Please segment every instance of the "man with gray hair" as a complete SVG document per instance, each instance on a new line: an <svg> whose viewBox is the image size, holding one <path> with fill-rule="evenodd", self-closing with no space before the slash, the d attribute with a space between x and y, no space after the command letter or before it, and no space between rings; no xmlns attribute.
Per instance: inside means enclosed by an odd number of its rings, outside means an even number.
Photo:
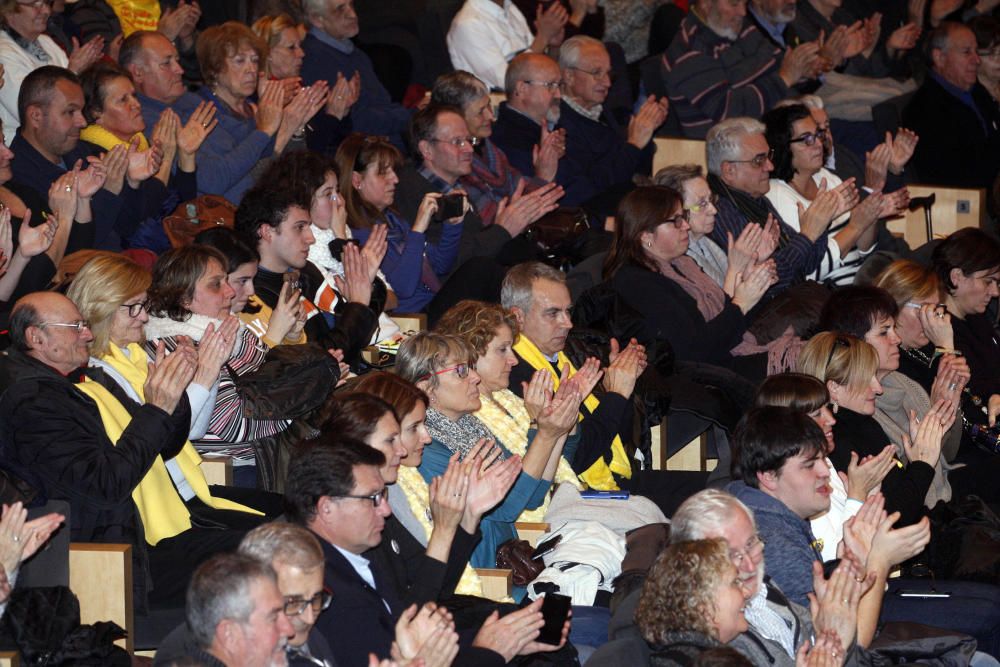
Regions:
<svg viewBox="0 0 1000 667"><path fill-rule="evenodd" d="M561 134L563 154L565 150L565 131L555 129L560 113L562 75L558 63L547 55L532 53L522 53L515 57L508 66L505 78L506 101L501 103L493 127L492 139L505 153L511 165L524 173L532 173L541 154L540 149L546 136Z"/></svg>
<svg viewBox="0 0 1000 667"><path fill-rule="evenodd" d="M358 17L354 9L354 0L303 0L302 4L308 25L308 32L302 43L304 57L301 71L302 85L309 86L320 80L334 82L340 73L347 79L352 79L356 74L360 76L360 92L357 102L352 106L350 116L353 129L366 134L388 136L394 145L405 151L404 134L411 112L399 104L392 102L389 93L377 76L371 58L351 41L359 32Z"/></svg>
<svg viewBox="0 0 1000 667"><path fill-rule="evenodd" d="M633 187L632 180L637 173L650 174L654 149L652 141L655 132L665 121L668 111L667 98L649 97L624 127L604 106L612 83L611 61L607 48L599 41L583 34L567 39L560 49L559 63L562 73L562 94L558 127L566 131L566 152L559 165L556 181L566 189L563 205L582 206L600 220L615 213L619 199Z"/></svg>
<svg viewBox="0 0 1000 667"><path fill-rule="evenodd" d="M716 222L710 237L726 252L732 239L737 239L748 224L758 224L764 227L767 247L758 253L759 257L771 256L775 261L779 281L770 287L762 303L803 280L820 266L828 250L827 230L837 211L819 197L800 216L801 231L797 231L782 220L779 213L765 196L770 188L770 173L774 170L773 154L764 135L765 126L754 118L738 117L725 120L712 127L706 138L706 155L709 186L718 197Z"/></svg>
<svg viewBox="0 0 1000 667"><path fill-rule="evenodd" d="M746 0L696 0L662 59L662 72L665 85L685 136L703 139L713 123L737 116L759 117L779 100L788 95L789 88L801 81L815 78L823 65L817 42L809 42L784 51L775 45L751 22L746 19Z"/></svg>
<svg viewBox="0 0 1000 667"><path fill-rule="evenodd" d="M277 586L275 573L271 566L253 557L236 554L219 554L203 564L195 572L188 590L185 614L191 642L185 654L210 667L282 667L286 665L285 645L295 632L284 611L286 605Z"/></svg>

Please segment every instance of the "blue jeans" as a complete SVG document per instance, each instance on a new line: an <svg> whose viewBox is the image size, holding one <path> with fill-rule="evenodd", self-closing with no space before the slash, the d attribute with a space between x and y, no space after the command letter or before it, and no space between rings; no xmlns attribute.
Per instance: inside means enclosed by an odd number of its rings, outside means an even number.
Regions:
<svg viewBox="0 0 1000 667"><path fill-rule="evenodd" d="M908 579L898 578L889 580L889 588L883 600L880 622L897 621L909 621L965 633L976 638L979 651L1000 658L1000 587L990 584L952 580L936 581L925 579ZM932 589L941 592L951 593L949 598L904 598L899 595L900 590L928 591Z"/></svg>

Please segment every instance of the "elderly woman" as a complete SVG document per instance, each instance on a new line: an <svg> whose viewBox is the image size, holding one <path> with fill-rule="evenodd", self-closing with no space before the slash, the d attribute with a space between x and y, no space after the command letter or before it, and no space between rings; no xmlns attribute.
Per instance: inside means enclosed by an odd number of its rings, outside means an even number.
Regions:
<svg viewBox="0 0 1000 667"><path fill-rule="evenodd" d="M799 373L784 373L771 376L762 383L755 398L755 407L774 406L791 408L808 414L823 430L828 446L825 462L830 471L829 483L832 489L830 496L831 504L827 511L810 519L812 534L820 540L823 561L836 560L838 546L843 537L844 522L857 514L866 498L877 489L894 463L895 448L889 444L876 456L869 455L860 460L856 453L851 453L847 471L847 484L842 480L829 456L836 449L833 430L837 420L829 408L830 402L829 392L822 382L813 376Z"/></svg>
<svg viewBox="0 0 1000 667"><path fill-rule="evenodd" d="M1000 295L1000 244L991 236L975 228L967 228L956 231L933 250L933 268L941 284L943 301L951 318L955 349L963 354L972 374L969 386L974 393L984 396L1000 393L1000 346L990 318L985 313L990 301Z"/></svg>
<svg viewBox="0 0 1000 667"><path fill-rule="evenodd" d="M398 297L398 309L403 312L421 312L427 310L437 294L444 286L455 265L463 229L462 224L467 208L458 216L445 220L438 242L429 241L426 234L442 195L434 191L425 195L413 223L404 220L393 207L396 186L399 180L395 171L402 165L402 156L394 146L383 138L354 133L342 143L336 154L337 170L340 174L339 189L347 214L347 223L356 237L364 244L378 225L385 225L388 233L388 248L381 262L381 268Z"/></svg>
<svg viewBox="0 0 1000 667"><path fill-rule="evenodd" d="M133 493L149 552L154 575L172 565L168 560L193 549L184 562L193 563L213 552L235 548L245 531L266 520L264 514L253 507L268 510L273 517L281 513L280 497L253 491L208 485L200 466L201 458L188 440L172 455L158 454ZM148 271L121 255L101 253L88 262L76 275L67 294L90 324L92 336L90 365L102 368L107 378L136 404L144 404L149 360L143 348L143 326L147 321L147 293L152 279ZM214 386L235 332L230 328L208 333L199 349L197 370L186 392L193 408L190 437L200 437L206 421L198 408L212 401ZM131 421L131 414L96 383L85 382L77 387L98 404L104 425L112 440L116 440ZM162 595L158 580L153 594ZM177 582L171 582L170 590L177 590Z"/></svg>
<svg viewBox="0 0 1000 667"><path fill-rule="evenodd" d="M563 397L543 401L536 431L532 434L524 457L514 454L474 414L483 406L478 387L481 380L475 369L478 353L464 339L433 333L421 333L403 342L397 358L397 372L401 377L414 383L428 394L430 404L426 416L426 424L433 441L424 450L419 470L426 481L443 474L454 454L462 461L483 440L494 442L487 460L517 458L522 460L523 468L514 485L501 504L484 516L480 526L484 537L471 557L473 567L495 567L497 547L516 536L513 524L524 511L536 509L543 503L551 485L568 432L575 426L580 395L574 391Z"/></svg>
<svg viewBox="0 0 1000 667"><path fill-rule="evenodd" d="M683 542L671 545L660 554L650 570L642 589L635 615L635 621L642 636L651 648L650 665L677 667L694 665L701 652L726 644L748 629L744 608L746 602L742 585L725 539L718 538Z"/></svg>
<svg viewBox="0 0 1000 667"><path fill-rule="evenodd" d="M728 254L709 237L715 225L717 195L712 192L700 165L689 164L668 166L658 171L653 180L655 184L670 188L682 196L684 210L688 212L689 242L686 254L693 258L707 275L732 297L738 276L754 261L761 262L769 258L776 248L775 223L771 222L771 229L766 230L759 225L747 225L738 239L728 243Z"/></svg>
<svg viewBox="0 0 1000 667"><path fill-rule="evenodd" d="M197 47L198 60L207 85L198 92L217 107L219 125L204 144L204 149L221 171L211 176L212 192L206 192L207 179L199 179L199 190L204 194L218 194L235 203L239 202L244 192L254 184L254 168L264 159L283 152L297 136L301 138L305 123L323 106L327 93L326 85L319 85L300 90L285 107L281 81L267 81L258 88L258 77L262 60L266 53L266 44L244 24L231 21L205 30L198 36ZM255 106L251 104L251 97L260 93Z"/></svg>
<svg viewBox="0 0 1000 667"><path fill-rule="evenodd" d="M767 197L785 222L799 232L807 228L828 228L828 250L821 264L810 278L836 285L850 284L864 260L875 248L878 219L898 212L906 202L906 190L889 195L874 193L860 203L853 179L844 181L825 168L823 135L818 129L809 109L801 104L774 109L764 115L767 142L774 152L774 168Z"/></svg>
<svg viewBox="0 0 1000 667"><path fill-rule="evenodd" d="M174 349L184 337L189 338L197 345L215 331L224 330L232 342L218 378L218 389L206 433L197 443L200 447L212 449L227 448L237 443L256 445L286 430L290 422L284 419L270 419L251 415L257 414L245 403L245 396L239 389L236 378L255 371L263 365L268 347L230 313L235 292L228 282L227 260L219 251L207 246L192 245L169 251L160 257L154 266L152 283L148 291L149 320L145 325L147 355L153 355L159 340L170 350ZM259 482L265 488L278 482L270 477L262 446L255 447ZM243 466L253 462L244 458Z"/></svg>
<svg viewBox="0 0 1000 667"><path fill-rule="evenodd" d="M604 266L605 276L620 299L642 316L645 329L644 344L665 340L670 344L678 360L706 363L733 369L749 377L763 377L767 371L776 372L788 365L786 353L791 347L790 337L779 339L767 355L760 354L768 349L749 342L740 349L748 323L746 316L776 279L773 261L762 262L744 271L730 296L706 275L692 258L687 255L690 212L683 208L680 194L662 185L636 188L624 198L619 206L613 244Z"/></svg>
<svg viewBox="0 0 1000 667"><path fill-rule="evenodd" d="M52 2L45 0L3 0L0 4L0 61L4 66L4 86L0 87L0 120L7 131L8 146L20 124L17 101L21 83L29 73L43 66L51 65L70 69L78 75L103 55L104 39L96 38L76 50L69 56L45 33L48 20L52 12Z"/></svg>
<svg viewBox="0 0 1000 667"><path fill-rule="evenodd" d="M799 358L799 370L825 382L837 416L832 435L839 446L828 454L838 471L847 473L854 452L860 458L879 455L887 443L893 444L898 465L892 468L881 483L887 512L900 511L900 525L909 525L919 520L924 513L924 507L931 508L941 500L950 500L951 491L941 454L942 441L954 418L954 411L943 404L920 413L919 422L915 416L904 431L876 406L883 389L879 379L889 374L880 367L880 355L872 345L849 334L826 332L815 335L806 345Z"/></svg>

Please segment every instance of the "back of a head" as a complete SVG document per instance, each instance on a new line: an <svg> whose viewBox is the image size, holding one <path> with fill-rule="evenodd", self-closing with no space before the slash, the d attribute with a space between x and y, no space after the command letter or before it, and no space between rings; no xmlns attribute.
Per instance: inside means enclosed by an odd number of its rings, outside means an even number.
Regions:
<svg viewBox="0 0 1000 667"><path fill-rule="evenodd" d="M801 454L807 457L824 454L826 450L826 439L820 427L806 413L785 407L767 406L751 409L740 421L733 435L733 466L732 475L734 479L742 479L744 483L753 488L759 488L758 473L778 472L789 459Z"/></svg>
<svg viewBox="0 0 1000 667"><path fill-rule="evenodd" d="M768 406L787 407L801 412L810 413L820 409L829 402L829 394L824 384L817 378L808 374L792 372L785 372L767 377L757 390L754 401L755 407L764 407Z"/></svg>
<svg viewBox="0 0 1000 667"><path fill-rule="evenodd" d="M338 438L323 434L318 440L300 448L289 464L284 497L286 518L300 526L307 526L316 516L316 505L322 497L339 497L350 494L355 485L354 466L366 465L379 467L385 464L385 457L377 450L361 442L344 438Z"/></svg>
<svg viewBox="0 0 1000 667"><path fill-rule="evenodd" d="M390 404L402 420L416 408L418 403L422 403L425 409L431 404L426 393L411 382L394 373L383 371L365 373L353 387L356 391L370 394L379 398Z"/></svg>
<svg viewBox="0 0 1000 667"><path fill-rule="evenodd" d="M188 588L186 599L185 612L188 629L196 644L203 649L211 647L217 627L223 620L246 622L253 612L255 604L251 589L257 581L266 580L275 581L275 574L270 565L252 557L235 553L216 554L200 565L195 571Z"/></svg>
<svg viewBox="0 0 1000 667"><path fill-rule="evenodd" d="M233 273L243 264L260 261L260 256L256 249L245 242L244 238L233 230L223 226L216 226L200 232L194 239L194 244L212 247L222 253L226 258L227 262L226 269L227 273Z"/></svg>
<svg viewBox="0 0 1000 667"><path fill-rule="evenodd" d="M277 562L303 570L310 570L324 565L324 555L319 541L311 531L299 525L283 521L273 521L261 525L248 532L240 543L239 550L240 554L252 557L273 566Z"/></svg>

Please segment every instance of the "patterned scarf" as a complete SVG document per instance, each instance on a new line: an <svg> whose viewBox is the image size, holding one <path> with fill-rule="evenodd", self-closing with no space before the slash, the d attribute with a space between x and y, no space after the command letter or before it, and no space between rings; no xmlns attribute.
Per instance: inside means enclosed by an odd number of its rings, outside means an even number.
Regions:
<svg viewBox="0 0 1000 667"><path fill-rule="evenodd" d="M514 167L509 162L504 152L486 138L473 155L471 173L460 178L460 183L468 194L470 201L481 218L483 227L488 227L494 223L499 204L502 199L511 196L520 180L525 180L525 192L529 192L543 184L539 179L526 178Z"/></svg>
<svg viewBox="0 0 1000 667"><path fill-rule="evenodd" d="M504 449L501 443L496 437L478 418L471 414L461 416L457 421L453 421L433 408L428 408L426 413L425 424L431 437L445 445L451 452L460 454L460 460L464 458L473 447L483 438L496 441L501 451L500 460L506 459L509 455Z"/></svg>

